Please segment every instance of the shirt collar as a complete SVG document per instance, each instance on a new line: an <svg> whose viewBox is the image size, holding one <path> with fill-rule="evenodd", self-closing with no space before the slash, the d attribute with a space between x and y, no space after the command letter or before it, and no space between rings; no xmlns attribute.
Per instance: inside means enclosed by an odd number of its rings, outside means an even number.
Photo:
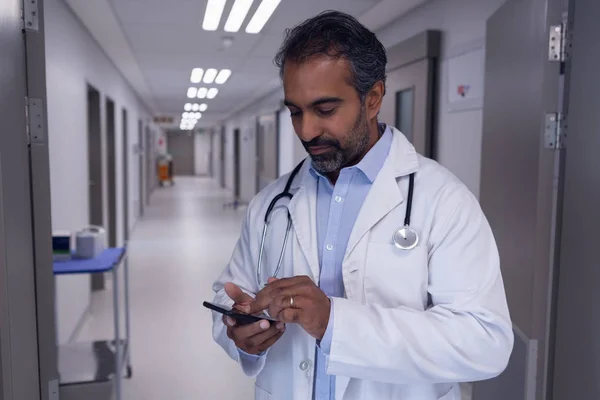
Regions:
<svg viewBox="0 0 600 400"><path fill-rule="evenodd" d="M375 144L363 158L359 163L354 166L347 168L350 169L355 168L363 172L363 173L372 184L385 162L391 147L393 135L391 129L384 124L380 124L379 127L383 134ZM315 169L311 162L310 172L314 178L325 177Z"/></svg>

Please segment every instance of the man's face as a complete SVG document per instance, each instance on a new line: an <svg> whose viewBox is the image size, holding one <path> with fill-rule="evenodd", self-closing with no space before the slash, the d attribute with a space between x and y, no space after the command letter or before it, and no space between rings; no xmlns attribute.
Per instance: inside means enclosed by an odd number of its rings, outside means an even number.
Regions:
<svg viewBox="0 0 600 400"><path fill-rule="evenodd" d="M350 83L351 73L347 60L324 57L314 57L300 63L286 61L283 78L286 105L290 110L295 131L312 159L315 167L318 171L325 174L339 171L343 167L357 162L368 150L370 138L367 114L356 90Z"/></svg>

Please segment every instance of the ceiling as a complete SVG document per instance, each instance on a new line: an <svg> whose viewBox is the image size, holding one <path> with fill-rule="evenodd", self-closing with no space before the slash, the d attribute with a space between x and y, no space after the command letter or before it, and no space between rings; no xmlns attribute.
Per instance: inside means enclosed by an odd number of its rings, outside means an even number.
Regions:
<svg viewBox="0 0 600 400"><path fill-rule="evenodd" d="M282 41L285 29L290 27L325 10L334 9L354 15L372 30L377 30L426 1L422 0L283 0L263 29L259 34L248 34L244 32L244 24L238 33L224 32L223 26L234 0L228 0L218 31L203 31L202 26L207 0L67 0L72 8L147 105L155 114L180 116L186 102L208 103L208 107L198 126L210 126L222 121L238 110L278 88L280 84L277 68L273 65L273 58ZM209 85L219 89L219 94L212 100L189 100L186 95L188 87L195 86L189 82L191 72L194 67L219 69L226 68L232 70L232 75L224 85ZM260 2L255 0L246 20L246 24ZM224 36L233 38L232 44L227 49L223 43Z"/></svg>

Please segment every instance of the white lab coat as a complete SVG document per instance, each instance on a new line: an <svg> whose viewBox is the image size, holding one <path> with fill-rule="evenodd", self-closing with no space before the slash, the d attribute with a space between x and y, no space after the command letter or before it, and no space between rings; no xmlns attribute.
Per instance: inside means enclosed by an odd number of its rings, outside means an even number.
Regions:
<svg viewBox="0 0 600 400"><path fill-rule="evenodd" d="M499 256L493 235L476 199L460 181L437 163L419 155L403 134L393 128L393 141L390 153L365 200L350 237L343 263L344 298L333 298L334 316L331 352L327 360L327 373L336 375L336 400L375 400L398 399L423 400L460 400L459 383L496 377L506 367L513 344L513 334L499 264ZM240 359L235 345L228 337L220 315L215 313L213 335L230 357L239 362L246 375L256 378L256 400L308 400L312 398L316 341L297 325L289 324L283 337L256 362L249 363ZM309 163L305 163L292 185L293 198L289 203L293 227L280 276L307 275L318 283L319 271L316 228L316 181L308 171ZM233 304L222 288L230 280L250 294L257 293L256 269L265 212L271 200L284 189L288 176L284 176L260 192L251 203L230 263L214 285L216 303ZM416 172L411 224L420 234L419 246L409 251L397 249L392 242L393 232L404 223L409 174ZM272 274L281 250L286 223L284 212L276 212L273 217L271 234L267 237L265 268ZM428 292L434 305L428 309Z"/></svg>

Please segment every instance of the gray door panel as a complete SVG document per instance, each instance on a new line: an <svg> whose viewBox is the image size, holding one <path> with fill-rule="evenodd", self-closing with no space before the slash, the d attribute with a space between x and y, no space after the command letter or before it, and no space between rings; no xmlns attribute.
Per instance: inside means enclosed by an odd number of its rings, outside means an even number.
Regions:
<svg viewBox="0 0 600 400"><path fill-rule="evenodd" d="M600 27L597 22L600 11L600 2L591 0L575 0L573 12L573 43L569 79L568 106L568 139L566 153L560 263L556 329L553 399L600 399L600 387L597 380L600 375L600 352L598 348L600 333L600 314L597 307L600 302L600 263L598 255L600 212L600 139L600 83L597 78L600 61Z"/></svg>
<svg viewBox="0 0 600 400"><path fill-rule="evenodd" d="M173 131L175 132L169 132L167 142L168 153L172 156L173 164L173 174L177 176L195 176L195 149L194 134L190 132Z"/></svg>
<svg viewBox="0 0 600 400"><path fill-rule="evenodd" d="M560 63L548 61L549 25L562 22L563 0L509 0L488 20L486 39L485 95L484 99L480 202L494 232L500 254L502 272L515 332L515 344L509 366L498 378L474 384L474 400L545 399L551 314L551 300L553 295L554 259L558 196L557 175L561 161L560 152L544 149L545 112L560 112Z"/></svg>
<svg viewBox="0 0 600 400"><path fill-rule="evenodd" d="M30 152L27 140L26 117L26 101L27 89L25 55L25 43L21 27L21 0L8 0L0 3L0 47L2 54L0 58L0 117L2 124L0 135L0 246L0 320L0 353L1 375L0 396L3 400L40 399L40 390L36 311L35 268L30 170ZM40 100L45 101L45 96Z"/></svg>

